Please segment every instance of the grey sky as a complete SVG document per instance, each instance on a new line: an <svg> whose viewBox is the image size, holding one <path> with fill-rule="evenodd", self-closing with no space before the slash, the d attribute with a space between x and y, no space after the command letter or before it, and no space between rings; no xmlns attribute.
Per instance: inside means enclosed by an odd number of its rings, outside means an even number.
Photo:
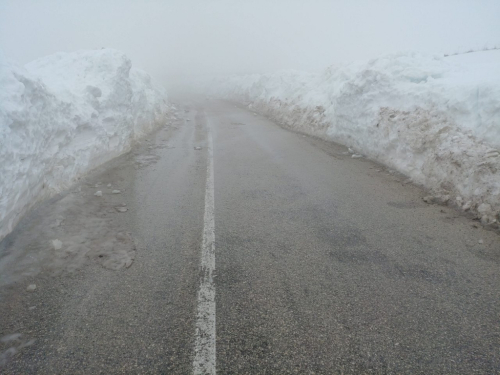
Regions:
<svg viewBox="0 0 500 375"><path fill-rule="evenodd" d="M454 52L496 45L500 47L500 0L378 0L322 1L318 0L286 1L162 0L71 0L49 1L0 0L0 45L9 58L24 63L53 52L109 47L121 50L131 57L135 65L144 69L167 85L198 75L273 71L284 68L304 70L316 70L338 62L371 58L385 53L403 50L413 50L432 53Z"/></svg>

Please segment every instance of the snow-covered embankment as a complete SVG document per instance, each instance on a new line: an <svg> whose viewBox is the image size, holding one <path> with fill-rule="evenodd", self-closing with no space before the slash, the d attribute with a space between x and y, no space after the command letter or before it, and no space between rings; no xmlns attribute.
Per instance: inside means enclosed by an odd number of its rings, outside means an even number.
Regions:
<svg viewBox="0 0 500 375"><path fill-rule="evenodd" d="M116 50L104 49L100 50L53 54L32 62L23 67L13 64L0 54L0 239L10 232L21 218L36 202L49 197L71 185L78 178L90 170L128 150L132 142L165 122L168 108L164 92L153 84L147 74L132 67L131 61L122 53Z"/></svg>
<svg viewBox="0 0 500 375"><path fill-rule="evenodd" d="M479 215L483 223L498 226L500 204L500 51L488 51L444 58L425 56L413 53L391 55L369 61L328 68L320 75L290 71L264 75L235 76L212 82L209 91L216 96L243 102L289 128L350 146L359 153L376 160L410 177L415 182L431 190L440 201L455 204L465 211L471 210Z"/></svg>

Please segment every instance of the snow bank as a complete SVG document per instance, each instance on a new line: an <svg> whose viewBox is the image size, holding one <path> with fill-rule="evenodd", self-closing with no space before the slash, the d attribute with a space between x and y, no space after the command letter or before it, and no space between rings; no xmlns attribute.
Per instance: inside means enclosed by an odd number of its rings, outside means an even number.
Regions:
<svg viewBox="0 0 500 375"><path fill-rule="evenodd" d="M499 219L500 203L500 51L496 50L443 58L410 53L395 54L368 61L330 67L320 74L310 74L290 71L263 75L237 76L214 81L209 90L217 96L248 103L257 110L263 112L278 122L292 129L344 144L363 154L405 174L446 200L448 196L461 208L478 212L484 223L493 223Z"/></svg>
<svg viewBox="0 0 500 375"><path fill-rule="evenodd" d="M36 60L23 67L17 66L0 54L0 239L10 232L26 211L36 203L70 186L78 178L90 170L128 150L133 140L151 131L156 126L164 122L167 109L166 97L162 90L154 86L146 73L132 68L131 61L119 51L105 49L92 51L80 51L72 53L59 53Z"/></svg>

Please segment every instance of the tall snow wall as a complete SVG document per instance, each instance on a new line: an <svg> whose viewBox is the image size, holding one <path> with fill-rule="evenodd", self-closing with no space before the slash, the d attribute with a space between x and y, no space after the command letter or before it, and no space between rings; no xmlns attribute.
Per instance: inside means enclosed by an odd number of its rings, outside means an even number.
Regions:
<svg viewBox="0 0 500 375"><path fill-rule="evenodd" d="M245 103L288 128L343 144L408 176L415 182L433 191L435 195L465 210L476 212L485 224L498 225L500 204L500 51L496 50L445 58L408 53L390 55L368 61L330 67L319 75L292 71L261 75L235 76L216 80L210 84L209 92L216 96Z"/></svg>
<svg viewBox="0 0 500 375"><path fill-rule="evenodd" d="M32 62L22 67L8 61L4 56L0 55L0 240L11 231L21 218L34 204L67 188L88 171L128 150L132 142L165 122L168 109L165 92L153 84L145 72L132 68L131 61L121 52L109 49L54 54Z"/></svg>

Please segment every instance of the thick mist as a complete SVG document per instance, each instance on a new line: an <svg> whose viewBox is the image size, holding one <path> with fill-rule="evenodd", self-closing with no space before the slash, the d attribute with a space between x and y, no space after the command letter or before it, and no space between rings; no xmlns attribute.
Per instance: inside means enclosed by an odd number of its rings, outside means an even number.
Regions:
<svg viewBox="0 0 500 375"><path fill-rule="evenodd" d="M36 58L59 51L68 51L109 47L121 50L131 58L135 66L144 69L168 88L173 88L204 76L273 71L280 69L317 70L335 63L371 58L382 54L402 50L414 50L429 53L451 53L500 45L500 2L496 0L469 1L449 0L361 1L291 1L224 1L166 0L162 1L102 0L29 1L15 0L1 0L0 5L0 46L8 57L20 63L26 63Z"/></svg>

